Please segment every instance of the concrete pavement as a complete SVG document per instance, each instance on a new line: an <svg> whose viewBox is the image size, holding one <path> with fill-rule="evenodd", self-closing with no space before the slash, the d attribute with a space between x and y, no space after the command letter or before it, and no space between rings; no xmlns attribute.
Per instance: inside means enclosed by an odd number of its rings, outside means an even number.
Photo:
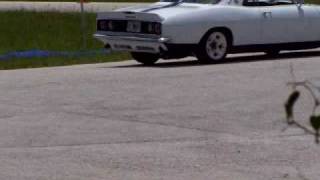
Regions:
<svg viewBox="0 0 320 180"><path fill-rule="evenodd" d="M132 61L104 64L49 68L0 71L0 179L9 180L125 180L196 180L271 180L284 179L297 180L305 177L311 180L319 180L320 156L319 146L315 145L312 136L305 135L299 130L292 128L285 130L283 104L289 92L286 84L291 78L289 70L290 62L294 65L297 78L302 79L320 80L320 52L313 52L281 55L279 60L272 60L259 55L240 57L232 57L228 63L212 65L198 65L193 58L180 61L164 61L153 67L143 67ZM310 102L307 95L298 107L298 111L307 112Z"/></svg>

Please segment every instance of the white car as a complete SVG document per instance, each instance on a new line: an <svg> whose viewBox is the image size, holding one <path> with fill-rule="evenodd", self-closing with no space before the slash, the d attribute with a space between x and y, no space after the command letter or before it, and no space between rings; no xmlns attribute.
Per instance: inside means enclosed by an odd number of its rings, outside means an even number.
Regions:
<svg viewBox="0 0 320 180"><path fill-rule="evenodd" d="M105 44L105 48L110 48L117 51L126 51L131 52L133 58L141 63L149 65L154 63L160 58L164 59L181 58L188 56L195 56L202 62L218 62L224 60L228 53L249 52L264 52L270 55L276 55L282 50L291 50L315 48L320 47L320 6L303 4L302 0L297 1L295 0L163 0L163 1L142 7L133 7L121 9L111 12L99 13L97 17L97 31L94 36Z"/></svg>

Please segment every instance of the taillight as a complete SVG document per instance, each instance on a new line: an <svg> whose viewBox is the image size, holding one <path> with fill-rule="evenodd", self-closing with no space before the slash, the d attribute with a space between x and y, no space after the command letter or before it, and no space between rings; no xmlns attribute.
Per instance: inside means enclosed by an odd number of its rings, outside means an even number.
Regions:
<svg viewBox="0 0 320 180"><path fill-rule="evenodd" d="M125 32L127 27L127 21L125 20L98 20L97 23L97 29L101 31L110 31L121 32Z"/></svg>
<svg viewBox="0 0 320 180"><path fill-rule="evenodd" d="M162 28L161 30L162 26L161 28L161 23L155 23L155 34L160 35L162 32Z"/></svg>
<svg viewBox="0 0 320 180"><path fill-rule="evenodd" d="M108 26L108 21L106 20L98 20L97 23L97 30L100 31L107 31L109 29Z"/></svg>
<svg viewBox="0 0 320 180"><path fill-rule="evenodd" d="M151 23L148 23L147 33L151 34L155 34L160 35L161 33L161 23L153 22L149 22Z"/></svg>
<svg viewBox="0 0 320 180"><path fill-rule="evenodd" d="M109 20L108 22L107 20L107 26L109 31L115 30L114 29L114 25L113 21Z"/></svg>

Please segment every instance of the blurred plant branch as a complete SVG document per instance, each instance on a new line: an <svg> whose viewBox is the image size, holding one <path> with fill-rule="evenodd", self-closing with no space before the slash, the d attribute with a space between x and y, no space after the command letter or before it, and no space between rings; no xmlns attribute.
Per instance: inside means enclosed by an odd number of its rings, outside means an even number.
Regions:
<svg viewBox="0 0 320 180"><path fill-rule="evenodd" d="M303 130L307 133L315 136L315 141L318 145L320 142L320 115L315 113L317 109L320 105L320 100L318 96L317 98L317 92L319 92L320 94L320 88L316 86L313 82L307 80L305 81L297 81L296 78L292 64L290 66L290 72L292 77L292 81L287 84L292 87L292 91L287 100L285 104L286 116L287 124L290 126L294 126ZM304 125L297 121L295 118L294 108L296 103L300 97L300 92L298 89L299 87L305 90L312 96L314 103L312 112L310 116L309 121L311 127Z"/></svg>

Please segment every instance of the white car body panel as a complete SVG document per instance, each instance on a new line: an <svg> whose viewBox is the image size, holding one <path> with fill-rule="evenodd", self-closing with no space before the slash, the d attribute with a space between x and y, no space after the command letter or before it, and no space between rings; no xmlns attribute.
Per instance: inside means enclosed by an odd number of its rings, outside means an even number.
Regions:
<svg viewBox="0 0 320 180"><path fill-rule="evenodd" d="M171 39L173 43L191 44L195 44L199 43L204 34L214 27L227 27L232 31L234 39L234 45L251 44L261 43L260 40L260 34L261 28L259 24L261 23L258 18L258 14L255 10L251 11L244 11L243 7L224 5L198 5L201 6L207 6L198 9L198 12L194 12L185 14L177 15L169 19L163 21L163 23L166 28L163 35ZM189 5L182 5L182 9ZM182 33L187 29L189 33ZM223 13L226 11L230 11L230 13Z"/></svg>
<svg viewBox="0 0 320 180"><path fill-rule="evenodd" d="M162 22L162 34L158 37L157 36L145 35L145 37L157 38L165 38L170 40L165 43L176 44L198 44L204 36L210 29L222 27L229 29L232 33L233 39L232 45L237 46L275 44L302 42L320 42L320 6L314 5L300 5L296 4L273 6L260 6L256 7L246 6L242 6L241 1L237 4L232 0L223 0L218 4L207 4L183 3L170 7L164 7L171 3L161 2L142 7L140 6L120 9L114 12L99 13L97 19L114 19L137 20ZM103 39L102 35L113 35L109 32L97 32L99 36L97 38L107 43L108 39ZM136 35L128 33L125 35ZM125 12L131 12L128 14Z"/></svg>
<svg viewBox="0 0 320 180"><path fill-rule="evenodd" d="M312 28L312 26L319 28L320 26L319 15L314 6L304 5L298 8L297 5L284 5L280 7L260 7L261 13L271 13L264 17L262 21L262 43L281 43L294 42L315 41L320 40L319 34L316 29Z"/></svg>

